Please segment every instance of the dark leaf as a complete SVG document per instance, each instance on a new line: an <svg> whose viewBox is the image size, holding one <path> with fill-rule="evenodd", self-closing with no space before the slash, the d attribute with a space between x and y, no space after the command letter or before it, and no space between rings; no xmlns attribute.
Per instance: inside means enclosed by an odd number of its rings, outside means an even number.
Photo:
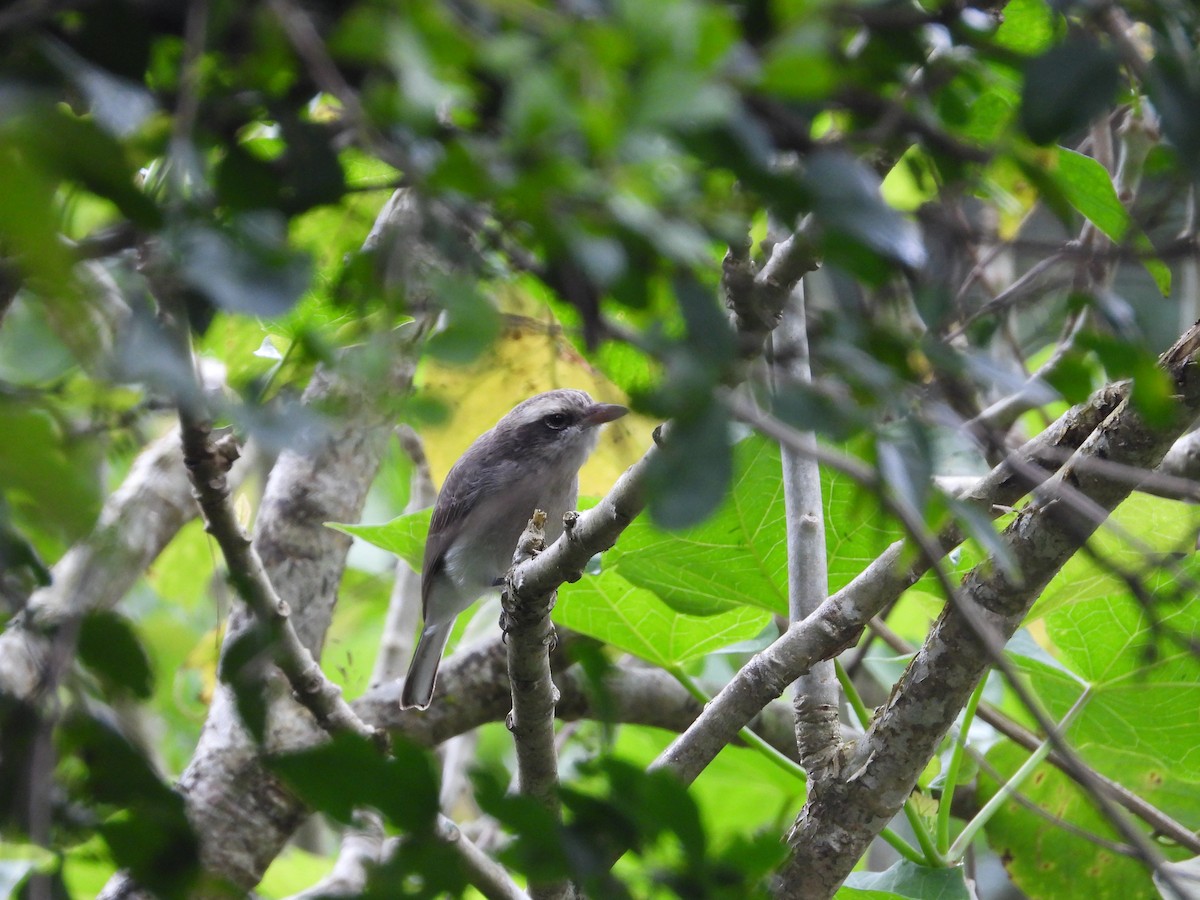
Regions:
<svg viewBox="0 0 1200 900"><path fill-rule="evenodd" d="M899 503L915 516L922 516L929 500L933 473L932 449L929 444L927 432L919 425L906 418L889 429L885 437L881 437L876 446L877 462L881 477Z"/></svg>
<svg viewBox="0 0 1200 900"><path fill-rule="evenodd" d="M1111 378L1132 378L1132 386L1130 400L1139 413L1152 425L1161 426L1168 424L1179 411L1173 384L1164 370L1158 365L1157 357L1143 346L1101 334L1091 333L1080 335L1078 341L1080 346L1095 351Z"/></svg>
<svg viewBox="0 0 1200 900"><path fill-rule="evenodd" d="M161 213L153 202L136 184L134 167L129 161L121 144L93 120L77 118L58 108L49 109L34 107L11 123L15 142L23 145L39 168L51 175L74 182L115 204L122 214L141 227L152 229L161 225Z"/></svg>
<svg viewBox="0 0 1200 900"><path fill-rule="evenodd" d="M190 286L206 296L216 305L227 310L266 317L278 316L288 312L307 288L311 277L311 263L307 256L287 248L283 219L264 211L245 214L230 227L222 229L200 224L191 225L180 235L177 248L182 276Z"/></svg>
<svg viewBox="0 0 1200 900"><path fill-rule="evenodd" d="M106 687L118 693L128 693L140 699L148 699L153 693L153 673L149 658L130 622L115 612L96 610L88 613L81 622L78 645L80 661L97 676Z"/></svg>
<svg viewBox="0 0 1200 900"><path fill-rule="evenodd" d="M498 821L516 838L501 854L501 858L515 869L531 877L550 879L566 877L571 870L561 828L542 804L527 796L509 793L500 773L478 768L471 776L480 809Z"/></svg>
<svg viewBox="0 0 1200 900"><path fill-rule="evenodd" d="M834 441L844 441L857 434L870 423L852 402L832 396L812 384L786 384L772 397L772 410L777 417L800 430L816 432Z"/></svg>
<svg viewBox="0 0 1200 900"><path fill-rule="evenodd" d="M1063 356L1045 378L1046 382L1060 394L1065 401L1071 404L1083 402L1094 389L1095 365L1089 361L1084 353L1072 350Z"/></svg>
<svg viewBox="0 0 1200 900"><path fill-rule="evenodd" d="M319 205L337 202L346 190L345 175L337 155L330 143L333 133L330 128L286 115L281 117L282 131L287 144L283 184L285 209L289 214L295 214Z"/></svg>
<svg viewBox="0 0 1200 900"><path fill-rule="evenodd" d="M473 361L490 346L500 332L501 318L497 309L478 289L476 285L464 279L447 276L439 279L434 291L437 302L446 310L446 320L444 326L429 338L424 351L437 359L453 363L463 363Z"/></svg>
<svg viewBox="0 0 1200 900"><path fill-rule="evenodd" d="M911 269L918 269L925 263L926 253L919 230L915 223L887 204L880 192L880 181L874 173L849 154L828 151L816 153L809 158L803 179L812 197L813 211L828 233L827 246L835 247L842 240L853 241L890 262Z"/></svg>
<svg viewBox="0 0 1200 900"><path fill-rule="evenodd" d="M221 654L218 670L218 677L233 690L238 713L244 725L260 743L265 735L267 708L265 677L265 667L270 663L272 647L270 635L265 627L256 619L227 638Z"/></svg>
<svg viewBox="0 0 1200 900"><path fill-rule="evenodd" d="M398 741L393 748L392 758L388 758L371 742L350 733L338 733L327 743L311 749L272 758L269 766L284 778L310 805L344 823L351 823L355 807L369 806L379 809L394 825L408 832L428 833L432 830L438 810L438 779L428 752L406 741Z"/></svg>
<svg viewBox="0 0 1200 900"><path fill-rule="evenodd" d="M215 186L222 205L234 210L269 208L280 203L283 188L281 177L275 166L249 152L240 145L234 144L229 147L215 170Z"/></svg>
<svg viewBox="0 0 1200 900"><path fill-rule="evenodd" d="M1098 115L1110 107L1120 86L1119 62L1115 54L1088 36L1075 35L1030 61L1026 67L1020 114L1022 127L1035 143L1048 144L1073 131L1085 127Z"/></svg>
<svg viewBox="0 0 1200 900"><path fill-rule="evenodd" d="M1161 118L1163 129L1178 153L1180 161L1191 169L1193 177L1200 178L1200 78L1197 74L1194 60L1181 59L1165 49L1154 56L1146 83L1150 95Z"/></svg>
<svg viewBox="0 0 1200 900"><path fill-rule="evenodd" d="M6 512L6 504L0 494L0 571L11 573L25 572L37 586L48 586L51 582L51 573L35 548L22 533L9 522Z"/></svg>
<svg viewBox="0 0 1200 900"><path fill-rule="evenodd" d="M708 362L715 378L723 373L723 367L734 358L736 347L734 337L724 311L711 290L707 289L693 278L681 277L674 281L674 292L687 327L687 346L700 358Z"/></svg>
<svg viewBox="0 0 1200 900"><path fill-rule="evenodd" d="M442 898L463 896L468 887L464 868L455 850L445 842L427 834L408 835L399 844L396 850L384 863L370 871L366 891L355 895L360 900L393 900L400 897L409 900L442 900Z"/></svg>
<svg viewBox="0 0 1200 900"><path fill-rule="evenodd" d="M0 830L8 834L11 827L26 830L30 813L31 773L35 764L35 754L39 748L39 737L44 726L37 709L32 705L18 701L6 694L0 696Z"/></svg>
<svg viewBox="0 0 1200 900"><path fill-rule="evenodd" d="M648 471L648 505L654 521L665 529L682 528L701 521L715 510L725 495L732 475L732 459L728 430L728 418L723 408L715 402L709 402L695 414L673 420L662 446Z"/></svg>
<svg viewBox="0 0 1200 900"><path fill-rule="evenodd" d="M136 882L163 898L184 898L192 896L191 884L199 878L199 846L184 812L182 797L174 795L170 803L143 807L109 819L98 827L118 866L129 871Z"/></svg>
<svg viewBox="0 0 1200 900"><path fill-rule="evenodd" d="M119 807L125 811L107 820L100 829L119 867L128 868L136 880L162 897L185 897L199 872L198 844L185 815L182 797L160 779L149 760L107 721L76 711L67 717L59 732L63 755L75 757L84 767L84 785L90 802Z"/></svg>
<svg viewBox="0 0 1200 900"><path fill-rule="evenodd" d="M118 137L125 137L137 130L156 109L154 98L141 83L124 78L97 66L80 56L64 43L47 39L43 45L43 53L69 78L88 101L91 114L104 129ZM91 22L103 17L88 17Z"/></svg>

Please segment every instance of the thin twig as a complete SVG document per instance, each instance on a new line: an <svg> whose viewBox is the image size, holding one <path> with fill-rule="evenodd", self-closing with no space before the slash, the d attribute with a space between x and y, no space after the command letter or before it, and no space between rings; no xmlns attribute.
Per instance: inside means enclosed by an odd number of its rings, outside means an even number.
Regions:
<svg viewBox="0 0 1200 900"><path fill-rule="evenodd" d="M363 722L345 701L340 688L328 680L292 627L289 605L277 594L255 549L237 521L226 476L239 453L231 434L215 440L212 422L197 375L186 314L170 286L151 276L150 281L158 287L156 294L163 311L166 331L190 378L179 390L178 404L184 460L208 532L214 537L226 560L232 584L262 626L269 631L274 660L289 681L297 700L313 713L319 723L329 731L348 731L375 741L381 734Z"/></svg>

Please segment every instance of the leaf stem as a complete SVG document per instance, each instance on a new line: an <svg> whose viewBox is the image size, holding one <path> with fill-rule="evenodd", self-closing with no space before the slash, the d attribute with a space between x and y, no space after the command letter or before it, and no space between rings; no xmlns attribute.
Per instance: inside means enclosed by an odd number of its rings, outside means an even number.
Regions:
<svg viewBox="0 0 1200 900"><path fill-rule="evenodd" d="M1005 784L1001 785L993 796L964 828L947 852L949 859L959 859L970 845L976 835L996 813L1000 807L1024 782L1048 755L1053 747L1051 738L1047 737ZM1066 729L1090 699L1092 689L1087 685L1075 703L1058 724L1057 729L1060 733Z"/></svg>
<svg viewBox="0 0 1200 900"><path fill-rule="evenodd" d="M951 801L958 782L958 777L966 747L968 734L987 681L986 674L979 682L969 699L963 713L962 721L955 740L945 775L937 819L937 846L940 853L947 854L951 844L950 835Z"/></svg>

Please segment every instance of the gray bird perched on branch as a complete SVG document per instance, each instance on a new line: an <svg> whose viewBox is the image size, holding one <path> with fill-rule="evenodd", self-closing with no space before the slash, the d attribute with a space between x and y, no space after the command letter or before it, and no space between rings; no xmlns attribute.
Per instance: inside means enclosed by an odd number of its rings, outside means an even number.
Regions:
<svg viewBox="0 0 1200 900"><path fill-rule="evenodd" d="M547 512L546 539L550 543L562 534L564 513L574 508L577 499L579 470L596 445L600 426L627 413L626 407L595 402L585 391L561 389L539 394L518 404L490 430L477 438L450 470L435 505L425 549L422 579L423 628L403 687L400 707L426 709L430 704L441 657L456 617L501 580L510 566L517 542L535 508Z"/></svg>

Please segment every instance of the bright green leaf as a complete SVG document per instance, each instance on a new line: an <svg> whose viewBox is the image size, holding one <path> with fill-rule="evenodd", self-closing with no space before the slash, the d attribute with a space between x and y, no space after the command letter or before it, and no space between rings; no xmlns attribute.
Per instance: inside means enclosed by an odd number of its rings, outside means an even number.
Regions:
<svg viewBox="0 0 1200 900"><path fill-rule="evenodd" d="M1131 221L1128 212L1118 197L1110 176L1103 166L1093 158L1060 147L1057 158L1057 163L1052 172L1070 203L1114 242L1120 242L1126 234Z"/></svg>
<svg viewBox="0 0 1200 900"><path fill-rule="evenodd" d="M367 525L336 523L325 523L328 527L362 539L402 558L415 572L420 572L423 564L424 547L432 514L432 508L402 515L382 525Z"/></svg>
<svg viewBox="0 0 1200 900"><path fill-rule="evenodd" d="M756 637L768 623L771 615L763 610L742 606L708 615L693 615L673 609L649 591L630 584L616 571L607 569L596 576L586 576L576 583L562 586L553 614L554 620L564 626L589 635L660 666L669 668L716 651L734 643Z"/></svg>
<svg viewBox="0 0 1200 900"><path fill-rule="evenodd" d="M745 604L787 615L786 532L779 445L759 436L750 436L734 446L734 472L729 495L711 518L693 528L671 533L659 529L642 516L633 522L606 558L606 564L632 583L652 591L672 607L688 613L707 614ZM851 480L826 468L822 472L822 489L826 511L826 538L831 593L843 587L900 534L890 522L882 518L876 503Z"/></svg>

